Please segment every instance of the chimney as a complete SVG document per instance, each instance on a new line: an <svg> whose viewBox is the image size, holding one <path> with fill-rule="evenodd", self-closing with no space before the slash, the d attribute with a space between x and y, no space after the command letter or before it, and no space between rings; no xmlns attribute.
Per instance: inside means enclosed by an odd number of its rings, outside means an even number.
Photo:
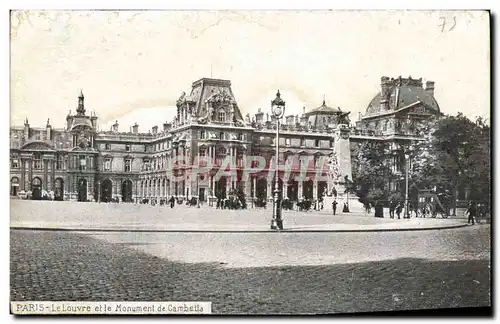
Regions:
<svg viewBox="0 0 500 324"><path fill-rule="evenodd" d="M25 119L24 128L24 135L25 139L28 139L29 137L30 130L30 126L28 120L28 118Z"/></svg>
<svg viewBox="0 0 500 324"><path fill-rule="evenodd" d="M264 113L262 112L260 108L259 108L257 113L255 115L256 123L258 124L262 124L264 122L263 117Z"/></svg>
<svg viewBox="0 0 500 324"><path fill-rule="evenodd" d="M427 80L426 85L425 91L431 95L434 96L434 86L435 82L433 81L428 81Z"/></svg>
<svg viewBox="0 0 500 324"><path fill-rule="evenodd" d="M132 125L132 131L134 134L138 134L138 127L139 127L137 123L134 123L133 127Z"/></svg>
<svg viewBox="0 0 500 324"><path fill-rule="evenodd" d="M155 135L156 135L158 130L158 125L157 127L156 125L152 127L152 134Z"/></svg>
<svg viewBox="0 0 500 324"><path fill-rule="evenodd" d="M51 135L51 130L50 119L47 120L46 130L46 134L47 140L51 140L52 136Z"/></svg>
<svg viewBox="0 0 500 324"><path fill-rule="evenodd" d="M383 76L381 79L381 91L380 104L380 108L383 112L384 111L389 109L389 103L390 89L391 83L389 77Z"/></svg>
<svg viewBox="0 0 500 324"><path fill-rule="evenodd" d="M171 123L167 123L167 122L163 124L163 131L165 132L169 132L171 128L172 124Z"/></svg>
<svg viewBox="0 0 500 324"><path fill-rule="evenodd" d="M307 126L308 124L308 118L304 113L300 118L300 125L303 126ZM305 111L305 106L304 109Z"/></svg>
<svg viewBox="0 0 500 324"><path fill-rule="evenodd" d="M114 125L112 127L113 132L118 132L118 129L119 125L117 120L116 120Z"/></svg>
<svg viewBox="0 0 500 324"><path fill-rule="evenodd" d="M96 116L95 112L92 112L91 115L91 122L94 129L97 129L97 121L98 117Z"/></svg>

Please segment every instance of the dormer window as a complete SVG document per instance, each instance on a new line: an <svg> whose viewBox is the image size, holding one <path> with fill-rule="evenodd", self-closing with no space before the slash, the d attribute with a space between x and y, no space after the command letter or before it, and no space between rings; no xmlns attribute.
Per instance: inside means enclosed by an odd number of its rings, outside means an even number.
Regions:
<svg viewBox="0 0 500 324"><path fill-rule="evenodd" d="M222 108L220 111L219 109L218 116L218 120L221 122L225 122L226 120L226 114L224 110Z"/></svg>

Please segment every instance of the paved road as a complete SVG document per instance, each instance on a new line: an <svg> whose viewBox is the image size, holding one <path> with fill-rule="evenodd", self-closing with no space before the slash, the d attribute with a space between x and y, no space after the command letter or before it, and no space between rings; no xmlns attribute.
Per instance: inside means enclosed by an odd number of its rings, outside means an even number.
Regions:
<svg viewBox="0 0 500 324"><path fill-rule="evenodd" d="M11 200L10 227L21 228L42 228L107 230L214 231L270 231L271 210L218 210L207 207L203 208L189 207L182 205L175 208L128 204L109 204L39 201ZM398 229L445 227L465 224L465 220L447 219L423 219L419 218L401 219L377 218L363 214L345 213L335 216L321 212L295 212L285 211L284 216L285 230L295 230L304 231L319 230L328 231Z"/></svg>
<svg viewBox="0 0 500 324"><path fill-rule="evenodd" d="M327 233L305 234L213 234L209 235L197 234L183 235L176 234L123 236L102 233L98 235L67 232L16 230L11 231L11 300L189 300L212 301L214 313L260 314L265 313L325 313L371 311L448 307L490 306L489 288L490 268L490 226L482 225L458 229L416 232L335 234ZM196 263L174 262L176 260Z"/></svg>

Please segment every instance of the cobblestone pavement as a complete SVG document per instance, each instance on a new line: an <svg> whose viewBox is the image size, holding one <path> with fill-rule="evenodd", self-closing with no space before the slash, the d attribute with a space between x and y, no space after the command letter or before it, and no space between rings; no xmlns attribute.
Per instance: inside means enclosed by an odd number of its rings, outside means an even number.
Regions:
<svg viewBox="0 0 500 324"><path fill-rule="evenodd" d="M371 246L378 248L389 245L394 249L412 250L412 245L419 241L428 249L404 258L405 253L391 255L389 260L370 261L358 260L329 260L330 264L318 265L279 265L260 267L241 267L221 264L217 262L192 263L176 262L144 252L143 248L159 240L134 237L119 240L106 234L94 235L67 232L20 230L11 230L11 300L20 301L24 300L163 301L213 301L213 312L226 314L315 313L356 312L451 307L489 306L490 268L489 254L490 228L484 225L454 230L393 233L399 237L379 237L380 233L354 233L342 235L327 233L288 235L265 234L241 235L239 240L234 237L198 239L200 234L192 234L192 238L163 236L164 249L170 249L175 245L182 245L186 256L196 248L215 254L222 249L235 251L252 244L266 255L288 246L288 252L297 251L296 258L300 259L317 247L323 254L327 246L337 254L348 252L349 242L354 242L351 249L359 251ZM463 251L463 257L441 262L436 258L451 251ZM440 254L433 255L432 250L441 250ZM194 241L199 241L198 246L192 246ZM212 234L221 237L228 234ZM297 246L306 246L301 251Z"/></svg>

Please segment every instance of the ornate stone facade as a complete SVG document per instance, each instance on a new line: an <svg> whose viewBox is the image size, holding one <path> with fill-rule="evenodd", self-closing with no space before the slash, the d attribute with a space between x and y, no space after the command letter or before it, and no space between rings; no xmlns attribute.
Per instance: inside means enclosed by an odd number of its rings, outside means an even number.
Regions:
<svg viewBox="0 0 500 324"><path fill-rule="evenodd" d="M233 189L243 190L250 204L259 199L264 200L271 199L275 167L274 162L276 120L260 110L252 117L248 114L243 117L228 80L203 78L193 83L190 94L183 93L177 101L177 115L171 123L166 122L160 131L156 125L147 133L139 133L137 124L132 127L130 132L120 132L117 121L108 132L97 131L97 116L86 116L83 93L79 96L77 114L68 113L66 128L54 130L48 121L45 128L31 128L27 119L23 127L11 127L11 195L28 194L38 198L47 193L60 200L133 201L140 199L166 199L172 196L185 198L198 196L202 202L216 195L226 195ZM287 174L287 181L279 180L282 195L296 201L301 198L318 199L336 187L341 193L343 178L351 179L351 152L359 142L375 140L388 140L397 143L406 143L412 139L411 128L417 123L439 113L439 108L431 95L431 82L425 90L421 86L421 80L405 79L390 79L383 77L381 91L368 106L366 115L353 128L350 124L349 113L337 108L329 108L325 101L317 108L297 116L287 115L280 126L280 178ZM319 163L335 151L339 172L338 181L334 183L316 178ZM191 161L198 156L209 158L215 162L213 169L195 177L191 163L183 163L180 158ZM244 157L259 156L264 158L265 164L262 170L244 177L244 171L252 167ZM236 172L216 180L215 175L228 159L236 165ZM291 160L290 156L298 156L297 160ZM294 180L294 176L300 176L300 180Z"/></svg>

